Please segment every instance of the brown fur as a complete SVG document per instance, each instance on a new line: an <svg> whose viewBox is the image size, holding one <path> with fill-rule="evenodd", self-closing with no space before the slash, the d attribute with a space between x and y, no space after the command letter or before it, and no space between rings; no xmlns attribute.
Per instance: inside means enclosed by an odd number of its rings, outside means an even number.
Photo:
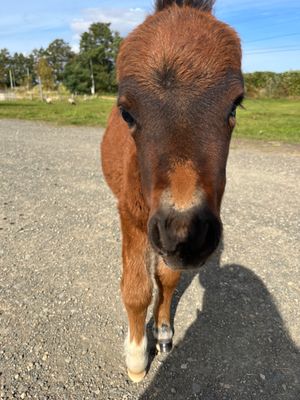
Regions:
<svg viewBox="0 0 300 400"><path fill-rule="evenodd" d="M227 25L218 21L210 14L188 7L181 7L173 6L162 12L148 17L144 23L131 33L122 44L118 60L118 80L120 81L126 77L134 76L141 86L148 87L162 96L161 80L167 75L168 71L172 71L170 78L189 88L193 85L195 90L203 91L208 87L214 84L217 78L221 79L226 76L228 69L240 70L241 50L236 32ZM155 71L162 71L157 75ZM209 47L204 44L209 43Z"/></svg>
<svg viewBox="0 0 300 400"><path fill-rule="evenodd" d="M169 177L170 181L170 188L172 199L176 207L184 209L190 207L196 199L195 200L196 185L198 180L198 176L196 172L194 167L191 162L187 162L182 164L177 164L170 173Z"/></svg>
<svg viewBox="0 0 300 400"><path fill-rule="evenodd" d="M159 290L158 294L154 308L154 316L156 324L158 328L164 324L168 325L170 322L170 314L171 302L174 291L179 281L180 277L180 272L173 271L166 267L162 260L158 265L157 270L155 276L156 282Z"/></svg>
<svg viewBox="0 0 300 400"><path fill-rule="evenodd" d="M129 111L136 119L136 124L130 128L122 118L118 107L113 108L101 146L103 171L108 184L117 198L122 227L123 245L123 272L121 290L129 321L130 340L138 344L143 340L146 313L152 297L152 268L156 269L155 276L159 291L154 312L156 327L170 323L170 307L172 295L180 276L180 272L169 269L160 258L159 264L149 243L147 228L151 218L161 206L162 194L169 190L175 204L183 208L192 203L197 191L203 195L212 214L219 220L220 205L225 185L225 170L233 121L228 124L226 118L234 101L243 91L241 72L241 52L239 40L235 32L227 25L218 21L206 11L213 2L194 1L198 4L203 4L203 10L184 6L169 5L172 1L159 1L156 8L160 11L149 17L123 41L118 57L117 72L119 83L119 94L118 105ZM187 235L189 218L174 218L173 225L179 239Z"/></svg>

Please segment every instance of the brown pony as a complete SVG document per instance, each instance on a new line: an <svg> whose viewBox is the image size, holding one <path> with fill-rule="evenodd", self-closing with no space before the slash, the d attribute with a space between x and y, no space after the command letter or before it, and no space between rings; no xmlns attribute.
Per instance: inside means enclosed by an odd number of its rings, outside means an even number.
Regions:
<svg viewBox="0 0 300 400"><path fill-rule="evenodd" d="M156 0L156 12L150 16L123 41L117 63L119 90L117 105L112 111L102 144L102 161L104 174L108 184L117 198L123 237L123 273L121 287L123 301L127 311L129 323L128 335L125 342L126 362L130 378L134 381L140 381L145 375L148 361L145 328L146 313L152 297L153 281L158 285L158 293L154 309L154 333L161 351L171 350L173 332L170 323L170 308L172 296L182 271L200 267L217 248L222 234L220 207L226 181L226 165L231 135L236 119L236 108L243 98L243 81L241 71L241 52L239 39L235 31L211 15L214 0Z"/></svg>

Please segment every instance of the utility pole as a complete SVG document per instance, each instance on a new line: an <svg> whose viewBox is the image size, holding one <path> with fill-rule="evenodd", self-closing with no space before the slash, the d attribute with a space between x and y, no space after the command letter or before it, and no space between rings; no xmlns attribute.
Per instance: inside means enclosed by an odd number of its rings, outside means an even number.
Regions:
<svg viewBox="0 0 300 400"><path fill-rule="evenodd" d="M16 84L15 73L14 69L12 67L12 71L13 83L14 88L16 88Z"/></svg>
<svg viewBox="0 0 300 400"><path fill-rule="evenodd" d="M9 70L10 82L11 90L13 90L14 86L13 85L12 72L10 68Z"/></svg>
<svg viewBox="0 0 300 400"><path fill-rule="evenodd" d="M95 83L94 79L93 68L92 59L90 59L90 63L91 75L92 84L91 89L91 94L94 95L95 95Z"/></svg>
<svg viewBox="0 0 300 400"><path fill-rule="evenodd" d="M30 77L29 69L27 66L27 90L29 95L29 91L30 93L30 99L33 100L32 91L30 91Z"/></svg>
<svg viewBox="0 0 300 400"><path fill-rule="evenodd" d="M29 68L27 66L27 89L29 92L30 86L29 82L30 80Z"/></svg>

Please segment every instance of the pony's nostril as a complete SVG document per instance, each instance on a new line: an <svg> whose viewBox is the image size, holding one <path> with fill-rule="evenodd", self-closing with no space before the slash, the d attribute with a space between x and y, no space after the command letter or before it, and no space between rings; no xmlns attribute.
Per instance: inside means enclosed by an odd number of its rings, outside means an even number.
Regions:
<svg viewBox="0 0 300 400"><path fill-rule="evenodd" d="M218 247L222 232L222 225L219 219L212 214L207 208L202 209L193 209L188 212L180 213L173 210L164 213L160 210L150 219L148 227L148 234L149 240L155 252L162 256L167 264L173 266L199 266L203 264L207 258Z"/></svg>
<svg viewBox="0 0 300 400"><path fill-rule="evenodd" d="M198 230L199 234L197 235L198 245L200 247L202 247L205 243L206 242L209 230L209 224L206 220L206 222L202 223L200 229L198 227Z"/></svg>
<svg viewBox="0 0 300 400"><path fill-rule="evenodd" d="M155 215L151 220L149 224L148 232L150 241L155 250L161 255L168 255L175 252L178 242L178 238L174 234L171 226L167 218L160 215Z"/></svg>

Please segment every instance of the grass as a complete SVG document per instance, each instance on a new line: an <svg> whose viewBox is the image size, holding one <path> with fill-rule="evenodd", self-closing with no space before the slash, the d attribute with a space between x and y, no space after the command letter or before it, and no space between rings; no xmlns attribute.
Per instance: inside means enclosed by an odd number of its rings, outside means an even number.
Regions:
<svg viewBox="0 0 300 400"><path fill-rule="evenodd" d="M248 99L244 104L245 109L239 109L237 112L237 124L234 133L235 137L258 139L299 143L300 141L300 100L280 99Z"/></svg>
<svg viewBox="0 0 300 400"><path fill-rule="evenodd" d="M234 134L235 137L289 142L300 142L300 100L278 99L249 99L244 102L245 109L239 109L237 116L237 125ZM24 100L20 101L0 102L0 118L12 118L34 120L40 120L62 125L106 126L108 115L115 101L113 97L104 97L86 101L78 100L74 107L66 102L55 102L51 105L36 101Z"/></svg>
<svg viewBox="0 0 300 400"><path fill-rule="evenodd" d="M106 126L108 116L112 107L115 103L115 99L112 97L104 97L85 101L81 100L76 100L76 105L72 105L65 101L54 101L53 104L47 104L37 100L23 100L0 102L0 118L7 118L33 120L45 121L59 125L72 125L95 126Z"/></svg>

